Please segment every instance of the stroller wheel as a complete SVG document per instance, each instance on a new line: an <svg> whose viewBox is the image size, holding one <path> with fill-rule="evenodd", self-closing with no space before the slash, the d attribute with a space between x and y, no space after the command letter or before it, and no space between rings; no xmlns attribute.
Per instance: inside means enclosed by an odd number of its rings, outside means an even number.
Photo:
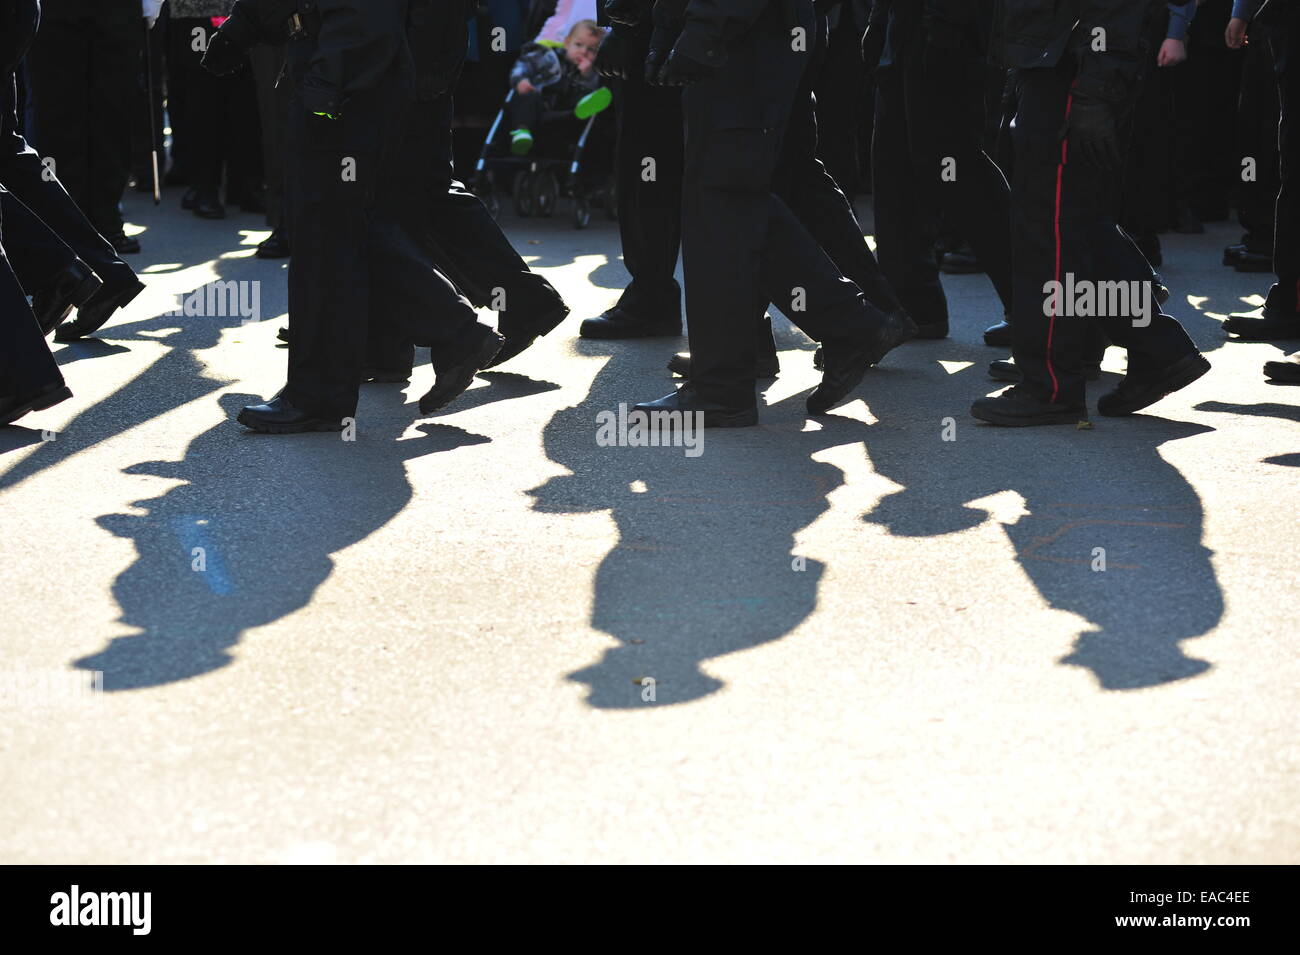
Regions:
<svg viewBox="0 0 1300 955"><path fill-rule="evenodd" d="M591 219L591 213L590 206L586 198L582 197L576 197L574 201L574 224L576 229L585 229L590 225Z"/></svg>
<svg viewBox="0 0 1300 955"><path fill-rule="evenodd" d="M530 217L535 213L534 192L534 175L528 171L521 171L516 174L513 186L513 203L515 211L520 217Z"/></svg>
<svg viewBox="0 0 1300 955"><path fill-rule="evenodd" d="M558 203L559 193L559 184L553 172L548 169L540 170L533 179L532 186L534 210L538 216L549 218L554 214Z"/></svg>

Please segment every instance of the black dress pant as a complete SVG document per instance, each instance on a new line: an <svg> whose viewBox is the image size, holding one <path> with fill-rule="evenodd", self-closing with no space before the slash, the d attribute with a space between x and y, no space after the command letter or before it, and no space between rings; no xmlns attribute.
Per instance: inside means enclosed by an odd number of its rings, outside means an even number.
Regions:
<svg viewBox="0 0 1300 955"><path fill-rule="evenodd" d="M683 141L681 93L676 89L646 85L641 71L633 67L627 80L613 80L617 130L615 168L619 213L619 228L624 264L632 278L617 305L636 317L668 323L681 320L681 288L674 275L681 244ZM644 63L649 36L643 31L628 34L628 63Z"/></svg>
<svg viewBox="0 0 1300 955"><path fill-rule="evenodd" d="M450 95L432 101L415 103L411 108L395 181L409 181L409 190L393 194L395 210L400 226L410 237L423 260L451 280L473 306L497 309L498 327L503 334L524 333L566 306L557 290L542 276L530 270L481 201L454 176L452 130L453 107ZM401 327L409 323L391 320L401 306L391 301L392 285L382 285L377 288L367 363L386 370L410 370L413 361L412 344L402 336ZM435 352L432 357L436 369L447 356ZM428 311L428 304L408 301L408 306Z"/></svg>
<svg viewBox="0 0 1300 955"><path fill-rule="evenodd" d="M1252 253L1271 255L1273 250L1275 206L1280 185L1278 166L1279 95L1271 50L1262 29L1252 32L1252 43L1247 46L1243 58L1239 101L1236 118L1236 151L1238 158L1234 173L1239 221L1245 230L1242 241ZM1247 159L1253 176L1245 176Z"/></svg>
<svg viewBox="0 0 1300 955"><path fill-rule="evenodd" d="M10 256L10 264L26 294L31 295L50 286L59 273L73 265L77 260L76 253L9 191L0 184L0 214L3 218Z"/></svg>
<svg viewBox="0 0 1300 955"><path fill-rule="evenodd" d="M267 223L274 229L282 229L285 224L283 205L284 183L284 136L292 90L288 77L281 79L284 66L284 46L258 46L249 51L256 89L262 141L263 172Z"/></svg>
<svg viewBox="0 0 1300 955"><path fill-rule="evenodd" d="M1274 218L1275 225L1273 254L1274 270L1278 279L1277 288L1270 296L1269 306L1300 312L1300 114L1300 12L1292 12L1286 22L1279 26L1270 39L1274 56L1280 112L1278 132L1279 186Z"/></svg>
<svg viewBox="0 0 1300 955"><path fill-rule="evenodd" d="M693 388L705 399L739 408L755 404L755 319L767 301L778 305L788 318L815 340L854 339L866 335L870 312L859 288L844 276L773 188L782 144L808 54L790 49L790 25L781 13L784 4L771 4L714 76L686 89L682 96L686 135L683 198L684 267ZM815 22L811 1L794 3L804 35L813 35Z"/></svg>
<svg viewBox="0 0 1300 955"><path fill-rule="evenodd" d="M948 310L933 249L943 221L969 243L1006 308L1011 302L1008 189L1005 177L981 147L985 131L985 97L988 75L984 57L973 43L933 59L927 68L923 43L918 38L895 53L894 63L876 70L876 112L872 155L876 239L880 266L903 305L919 324L947 327Z"/></svg>
<svg viewBox="0 0 1300 955"><path fill-rule="evenodd" d="M63 378L10 265L5 249L7 226L0 211L0 397L29 396L52 384L62 384Z"/></svg>
<svg viewBox="0 0 1300 955"><path fill-rule="evenodd" d="M1048 282L1128 282L1130 289L1151 281L1150 265L1115 222L1115 174L1101 171L1070 151L1070 141L1058 138L1069 108L1076 66L1068 54L1055 68L1022 70L1018 110L1013 129L1015 155L1012 188L1012 246L1015 265L1012 316L1014 362L1022 371L1024 388L1045 400L1077 405L1085 401L1084 363L1095 351L1098 324L1111 342L1129 351L1129 374L1143 375L1158 371L1196 349L1177 320L1158 311L1152 297L1149 315L1117 314L1097 318L1072 316L1050 301Z"/></svg>
<svg viewBox="0 0 1300 955"><path fill-rule="evenodd" d="M26 288L29 283L44 285L40 273L63 255L48 239L51 232L93 269L109 291L118 292L134 287L138 282L132 269L118 256L110 243L97 231L39 155L27 142L19 130L15 78L12 74L4 80L0 96L4 100L0 109L0 181L25 208L47 228L42 232L18 211L5 206L6 219L14 212L12 245L16 253L18 242L30 241L46 245L44 266L13 258Z"/></svg>
<svg viewBox="0 0 1300 955"><path fill-rule="evenodd" d="M119 204L130 173L132 112L136 101L143 23L138 0L45 0L41 25L26 61L33 122L29 137L43 156L55 159L58 178L99 233L112 236L123 231Z"/></svg>
<svg viewBox="0 0 1300 955"><path fill-rule="evenodd" d="M286 198L294 252L289 269L289 306L293 332L290 339L288 382L282 394L296 407L324 418L341 419L355 414L369 327L380 291L385 304L384 321L395 326L394 335L416 345L428 346L448 361L458 360L470 346L465 337L476 321L472 307L434 267L410 231L402 227L402 217L428 168L422 162L419 125L408 123L411 91L394 70L373 89L353 95L341 117L333 120L310 113L296 95L290 105L286 136Z"/></svg>

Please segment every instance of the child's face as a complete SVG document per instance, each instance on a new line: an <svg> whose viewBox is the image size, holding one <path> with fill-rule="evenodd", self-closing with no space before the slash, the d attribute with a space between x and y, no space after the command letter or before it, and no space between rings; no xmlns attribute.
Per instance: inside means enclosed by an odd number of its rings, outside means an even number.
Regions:
<svg viewBox="0 0 1300 955"><path fill-rule="evenodd" d="M600 42L599 37L593 32L589 30L576 32L566 43L565 48L567 59L583 73L589 73L593 67Z"/></svg>

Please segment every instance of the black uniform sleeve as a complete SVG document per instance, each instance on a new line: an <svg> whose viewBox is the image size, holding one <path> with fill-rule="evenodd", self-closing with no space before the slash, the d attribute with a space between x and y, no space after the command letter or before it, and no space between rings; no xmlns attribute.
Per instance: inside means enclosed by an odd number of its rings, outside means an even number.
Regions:
<svg viewBox="0 0 1300 955"><path fill-rule="evenodd" d="M1086 0L1076 32L1081 65L1073 88L1080 94L1109 102L1117 102L1126 98L1134 83L1139 69L1139 54L1142 30L1151 4L1143 0Z"/></svg>
<svg viewBox="0 0 1300 955"><path fill-rule="evenodd" d="M773 0L689 0L685 12L685 22L676 48L694 60L714 66L721 66L726 60L727 44L730 38L748 29L762 14Z"/></svg>
<svg viewBox="0 0 1300 955"><path fill-rule="evenodd" d="M262 44L274 44L282 42L288 37L290 17L297 11L297 0L237 0L228 19L222 28L222 32L244 50Z"/></svg>
<svg viewBox="0 0 1300 955"><path fill-rule="evenodd" d="M320 15L320 27L315 54L298 90L309 111L335 114L340 113L349 97L377 85L401 53L406 42L406 0L316 0L315 5Z"/></svg>

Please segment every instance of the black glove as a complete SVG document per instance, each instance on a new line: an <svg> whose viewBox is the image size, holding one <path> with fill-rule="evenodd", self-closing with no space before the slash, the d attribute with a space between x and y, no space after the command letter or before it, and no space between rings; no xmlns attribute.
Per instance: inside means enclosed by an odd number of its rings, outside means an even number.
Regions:
<svg viewBox="0 0 1300 955"><path fill-rule="evenodd" d="M201 64L204 69L217 76L228 76L237 73L243 66L247 51L240 47L226 34L219 30L209 38L207 50L202 59Z"/></svg>
<svg viewBox="0 0 1300 955"><path fill-rule="evenodd" d="M219 76L232 75L242 69L248 49L257 43L259 38L257 27L240 4L236 4L230 15L215 34L209 37L207 50L201 64L207 71Z"/></svg>
<svg viewBox="0 0 1300 955"><path fill-rule="evenodd" d="M599 48L595 63L595 69L600 76L607 78L627 79L629 71L627 43L618 29L611 28L606 34Z"/></svg>
<svg viewBox="0 0 1300 955"><path fill-rule="evenodd" d="M669 29L657 27L652 33L646 58L644 75L646 83L650 85L660 85L660 74L665 61L671 52L675 37L675 33Z"/></svg>
<svg viewBox="0 0 1300 955"><path fill-rule="evenodd" d="M646 6L643 0L605 0L604 9L607 17L612 24L628 27L634 27L643 20L646 10Z"/></svg>
<svg viewBox="0 0 1300 955"><path fill-rule="evenodd" d="M1115 171L1122 166L1117 117L1112 104L1074 93L1060 136L1062 140L1068 139L1070 148L1100 170Z"/></svg>
<svg viewBox="0 0 1300 955"><path fill-rule="evenodd" d="M716 75L716 67L698 61L675 48L666 62L659 79L660 84L664 86L690 86Z"/></svg>

